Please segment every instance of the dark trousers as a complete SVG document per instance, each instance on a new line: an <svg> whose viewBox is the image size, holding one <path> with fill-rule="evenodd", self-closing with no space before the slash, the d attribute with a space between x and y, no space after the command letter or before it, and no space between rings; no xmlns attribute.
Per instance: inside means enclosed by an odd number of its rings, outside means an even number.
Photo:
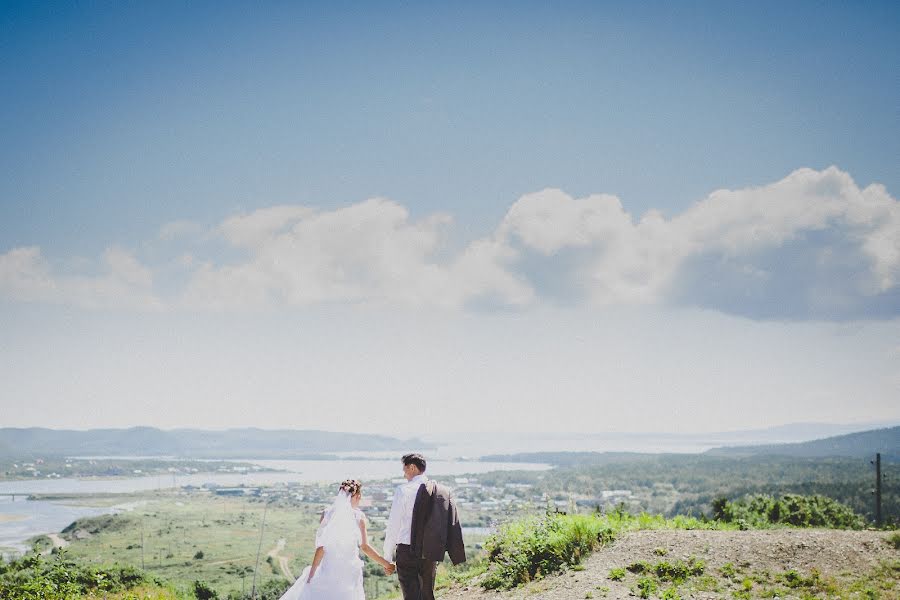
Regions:
<svg viewBox="0 0 900 600"><path fill-rule="evenodd" d="M436 561L429 561L414 556L409 545L399 544L396 551L395 564L402 595L404 600L434 600L434 588L437 565Z"/></svg>

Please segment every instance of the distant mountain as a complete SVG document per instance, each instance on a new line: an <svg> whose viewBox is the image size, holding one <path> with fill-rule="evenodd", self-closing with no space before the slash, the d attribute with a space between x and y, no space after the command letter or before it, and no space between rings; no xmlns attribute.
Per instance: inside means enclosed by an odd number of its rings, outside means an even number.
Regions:
<svg viewBox="0 0 900 600"><path fill-rule="evenodd" d="M824 457L870 457L879 451L886 460L900 461L900 426L894 427L854 433L799 443L722 447L710 449L706 454L716 456L749 456L772 455L809 458Z"/></svg>
<svg viewBox="0 0 900 600"><path fill-rule="evenodd" d="M890 421L876 421L863 423L839 424L809 422L793 423L757 429L725 431L710 435L709 437L721 439L724 445L733 445L737 444L746 445L763 443L778 444L803 442L817 440L829 437L892 427L900 424L895 420Z"/></svg>
<svg viewBox="0 0 900 600"><path fill-rule="evenodd" d="M644 454L679 453L701 453L712 448L764 444L779 444L811 441L828 437L900 425L897 419L889 421L875 421L866 423L836 424L808 422L786 424L767 428L710 432L691 432L669 431L643 432L600 431L591 433L577 432L463 432L423 435L426 442L458 456L477 457L526 453L637 453Z"/></svg>
<svg viewBox="0 0 900 600"><path fill-rule="evenodd" d="M41 428L0 428L0 456L170 456L190 458L225 458L286 459L303 457L311 454L344 451L401 451L413 448L421 449L426 445L417 439L404 440L378 435L302 430L266 430L254 428L234 429L220 431L192 429L161 430L149 427L135 427L126 429L60 430Z"/></svg>

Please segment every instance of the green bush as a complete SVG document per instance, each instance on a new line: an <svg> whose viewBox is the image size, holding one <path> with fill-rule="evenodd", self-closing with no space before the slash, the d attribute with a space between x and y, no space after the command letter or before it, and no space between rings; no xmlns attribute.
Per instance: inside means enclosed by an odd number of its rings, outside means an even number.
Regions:
<svg viewBox="0 0 900 600"><path fill-rule="evenodd" d="M199 600L214 600L218 598L217 592L206 583L198 580L196 580L193 585L194 596Z"/></svg>
<svg viewBox="0 0 900 600"><path fill-rule="evenodd" d="M678 592L676 587L673 586L668 588L662 592L661 596L662 600L681 600L681 597Z"/></svg>
<svg viewBox="0 0 900 600"><path fill-rule="evenodd" d="M750 527L761 528L777 525L799 527L816 527L838 529L862 529L865 525L865 519L857 514L849 507L828 497L817 495L808 496L793 494L787 494L779 498L767 495L751 495L735 501L730 501L724 498L717 498L712 502L713 517L720 521L734 524L743 530Z"/></svg>
<svg viewBox="0 0 900 600"><path fill-rule="evenodd" d="M686 562L679 560L673 563L664 561L658 563L652 567L652 572L662 581L672 582L677 584L685 581L690 577L702 575L705 570L705 563L692 557Z"/></svg>
<svg viewBox="0 0 900 600"><path fill-rule="evenodd" d="M258 586L255 591L255 596L251 590L249 590L242 594L235 591L230 592L227 597L228 600L278 600L291 585L291 583L283 579L271 579Z"/></svg>
<svg viewBox="0 0 900 600"><path fill-rule="evenodd" d="M26 556L7 563L0 561L0 600L73 600L87 594L103 594L124 591L143 585L161 585L157 581L140 571L130 566L99 567L80 565L69 559L64 550L59 550L50 561L38 554Z"/></svg>
<svg viewBox="0 0 900 600"><path fill-rule="evenodd" d="M637 596L644 599L650 598L658 589L657 583L652 579L648 577L645 577L638 580L636 590L634 590Z"/></svg>
<svg viewBox="0 0 900 600"><path fill-rule="evenodd" d="M482 585L488 589L509 589L579 563L582 558L601 545L613 539L614 534L603 517L595 515L568 515L560 513L549 513L542 517L532 517L509 523L502 527L499 532L488 539L485 545L490 563Z"/></svg>
<svg viewBox="0 0 900 600"><path fill-rule="evenodd" d="M658 515L631 515L621 510L606 514L570 515L550 512L541 517L526 517L506 524L485 542L489 565L481 583L486 589L509 589L577 564L593 550L614 540L622 531L645 529L732 529L734 525L718 522L706 522L690 517L679 516L668 520Z"/></svg>
<svg viewBox="0 0 900 600"><path fill-rule="evenodd" d="M651 570L651 566L647 562L643 561L639 561L632 563L625 568L630 572L637 574L647 573Z"/></svg>
<svg viewBox="0 0 900 600"><path fill-rule="evenodd" d="M887 538L887 542L896 550L900 550L900 532L895 532Z"/></svg>
<svg viewBox="0 0 900 600"><path fill-rule="evenodd" d="M789 588L794 589L815 586L818 581L818 575L815 573L809 576L804 576L796 570L792 569L784 572L776 576L776 580L782 583Z"/></svg>

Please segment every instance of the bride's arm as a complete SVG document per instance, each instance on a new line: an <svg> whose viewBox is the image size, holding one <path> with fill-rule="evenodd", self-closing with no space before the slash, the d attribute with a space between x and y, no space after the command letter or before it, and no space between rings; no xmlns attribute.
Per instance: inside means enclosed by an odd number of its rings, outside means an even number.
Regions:
<svg viewBox="0 0 900 600"><path fill-rule="evenodd" d="M307 582L310 582L314 575L324 555L324 547L318 545L320 542L320 536L323 528L327 521L327 519L330 515L327 511L323 511L320 517L320 523L316 533L316 542L317 546L310 569L307 580Z"/></svg>
<svg viewBox="0 0 900 600"><path fill-rule="evenodd" d="M366 523L365 519L361 517L359 524L361 535L361 542L360 549L368 556L384 568L387 572L392 573L394 568L392 564L376 551L368 542Z"/></svg>
<svg viewBox="0 0 900 600"><path fill-rule="evenodd" d="M322 546L316 548L316 549L307 579L307 584L311 581L318 567L321 562L325 552Z"/></svg>

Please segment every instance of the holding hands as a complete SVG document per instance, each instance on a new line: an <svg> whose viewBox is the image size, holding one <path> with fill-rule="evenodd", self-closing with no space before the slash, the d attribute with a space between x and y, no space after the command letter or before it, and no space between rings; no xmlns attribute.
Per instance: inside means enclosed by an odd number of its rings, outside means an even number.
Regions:
<svg viewBox="0 0 900 600"><path fill-rule="evenodd" d="M396 570L396 564L394 563L389 563L383 566L385 574L385 575L389 576L393 574Z"/></svg>

